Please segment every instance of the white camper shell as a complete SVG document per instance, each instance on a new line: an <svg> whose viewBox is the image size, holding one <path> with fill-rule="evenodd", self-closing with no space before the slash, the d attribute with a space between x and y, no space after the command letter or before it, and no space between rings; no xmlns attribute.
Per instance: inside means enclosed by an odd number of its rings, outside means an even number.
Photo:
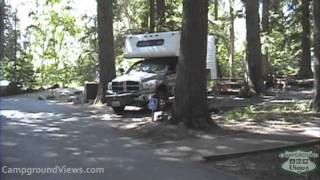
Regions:
<svg viewBox="0 0 320 180"><path fill-rule="evenodd" d="M169 97L174 97L174 89L176 77L176 66L179 62L178 59L180 52L180 44L181 32L163 32L161 33L157 33L133 35L129 35L126 39L124 52L125 58L135 58L144 59L133 64L127 72L117 77L110 82L108 84L105 100L109 106L111 106L116 113L121 113L127 105L128 106L135 105L143 107L147 106L150 100L153 98L159 99L157 106L157 110L164 110L169 102ZM215 46L215 40L213 36L208 36L207 59L208 79L216 79L217 75L216 71Z"/></svg>
<svg viewBox="0 0 320 180"><path fill-rule="evenodd" d="M125 58L149 58L172 57L178 57L180 53L180 43L181 33L176 31L174 32L169 32L153 33L145 34L131 35L127 36L125 43L125 47L124 52ZM210 72L210 79L217 79L216 56L215 40L214 36L208 35L207 52L207 68Z"/></svg>

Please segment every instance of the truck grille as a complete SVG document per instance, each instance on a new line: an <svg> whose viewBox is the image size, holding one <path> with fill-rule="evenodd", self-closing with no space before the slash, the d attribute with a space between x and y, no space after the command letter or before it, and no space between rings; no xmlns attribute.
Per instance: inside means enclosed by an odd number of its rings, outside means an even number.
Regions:
<svg viewBox="0 0 320 180"><path fill-rule="evenodd" d="M112 91L115 92L119 93L124 92L131 92L139 90L139 82L133 81L128 81L124 82L112 82Z"/></svg>
<svg viewBox="0 0 320 180"><path fill-rule="evenodd" d="M139 82L133 81L126 81L126 87L127 91L134 91L139 90Z"/></svg>
<svg viewBox="0 0 320 180"><path fill-rule="evenodd" d="M112 82L112 90L115 92L123 92L124 90L124 82Z"/></svg>

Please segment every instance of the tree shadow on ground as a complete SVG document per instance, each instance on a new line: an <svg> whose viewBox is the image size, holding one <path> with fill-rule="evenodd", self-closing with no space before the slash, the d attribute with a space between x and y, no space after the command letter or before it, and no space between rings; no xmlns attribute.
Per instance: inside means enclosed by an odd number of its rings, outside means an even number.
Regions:
<svg viewBox="0 0 320 180"><path fill-rule="evenodd" d="M151 168L150 165L144 164L142 160L150 160L155 161L155 166L183 166L185 162L192 160L200 161L201 157L214 154L229 153L250 150L250 148L261 148L295 143L307 140L304 137L298 138L294 136L274 135L260 135L253 133L239 131L239 129L227 130L222 129L210 132L203 132L186 129L183 125L174 126L163 123L151 122L151 118L148 111L136 111L130 110L122 115L114 115L109 108L103 113L91 113L82 109L74 109L52 103L45 101L39 101L32 99L9 98L4 100L5 106L1 107L2 119L2 142L3 162L9 165L21 167L28 166L32 162L41 167L44 164L50 166L58 164L71 165L77 164L82 167L97 167L101 166L109 168L122 169L124 174L135 171L137 167ZM113 131L108 128L113 127L120 131Z"/></svg>
<svg viewBox="0 0 320 180"><path fill-rule="evenodd" d="M1 107L1 138L2 164L11 167L51 167L60 166L90 168L94 167L105 168L105 171L112 174L77 175L79 174L54 174L34 176L6 175L2 174L5 179L46 179L55 178L70 179L74 178L83 179L100 179L104 178L111 179L116 175L122 179L126 179L133 176L137 179L150 179L154 177L152 176L170 179L172 175L176 173L176 168L182 170L186 168L190 171L198 171L196 166L186 163L182 158L178 161L172 161L171 157L159 156L151 150L149 146L145 146L147 142L143 139L132 138L129 134L125 134L110 128L110 121L117 121L112 118L124 118L111 114L105 114L104 119L100 119L95 115L45 101L40 101L32 99L23 99L7 98L2 101L5 105ZM181 174L181 179L194 179L197 173L189 175ZM158 167L166 170L167 175L157 171ZM144 172L150 172L146 175ZM127 118L133 120L135 118Z"/></svg>

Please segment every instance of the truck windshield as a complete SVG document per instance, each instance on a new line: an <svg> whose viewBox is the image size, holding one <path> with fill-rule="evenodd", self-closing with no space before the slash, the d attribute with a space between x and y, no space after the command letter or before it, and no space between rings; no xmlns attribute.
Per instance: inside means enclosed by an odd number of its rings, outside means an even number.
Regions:
<svg viewBox="0 0 320 180"><path fill-rule="evenodd" d="M139 62L135 64L128 70L127 74L128 73L135 72L139 72L156 73L163 73L167 71L168 67L168 65L164 63L147 62Z"/></svg>

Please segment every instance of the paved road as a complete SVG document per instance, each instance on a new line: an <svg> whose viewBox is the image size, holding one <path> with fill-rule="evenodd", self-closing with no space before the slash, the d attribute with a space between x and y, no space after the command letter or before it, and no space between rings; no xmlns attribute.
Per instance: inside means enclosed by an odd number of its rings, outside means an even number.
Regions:
<svg viewBox="0 0 320 180"><path fill-rule="evenodd" d="M38 101L35 96L27 96L23 95L1 99L1 136L2 168L1 179L8 180L32 180L42 179L51 180L71 180L75 179L79 180L86 179L94 180L98 179L113 180L196 180L230 179L234 180L239 178L226 174L222 172L206 168L204 164L200 162L182 161L176 161L173 159L160 157L149 147L138 145L140 142L123 135L109 127L106 121L90 118L89 115L64 106L45 101ZM10 168L41 168L46 167L51 168L56 166L65 171L67 167L72 168L104 168L104 173L88 174L65 173L51 174L34 174L30 176L15 174L8 174Z"/></svg>

